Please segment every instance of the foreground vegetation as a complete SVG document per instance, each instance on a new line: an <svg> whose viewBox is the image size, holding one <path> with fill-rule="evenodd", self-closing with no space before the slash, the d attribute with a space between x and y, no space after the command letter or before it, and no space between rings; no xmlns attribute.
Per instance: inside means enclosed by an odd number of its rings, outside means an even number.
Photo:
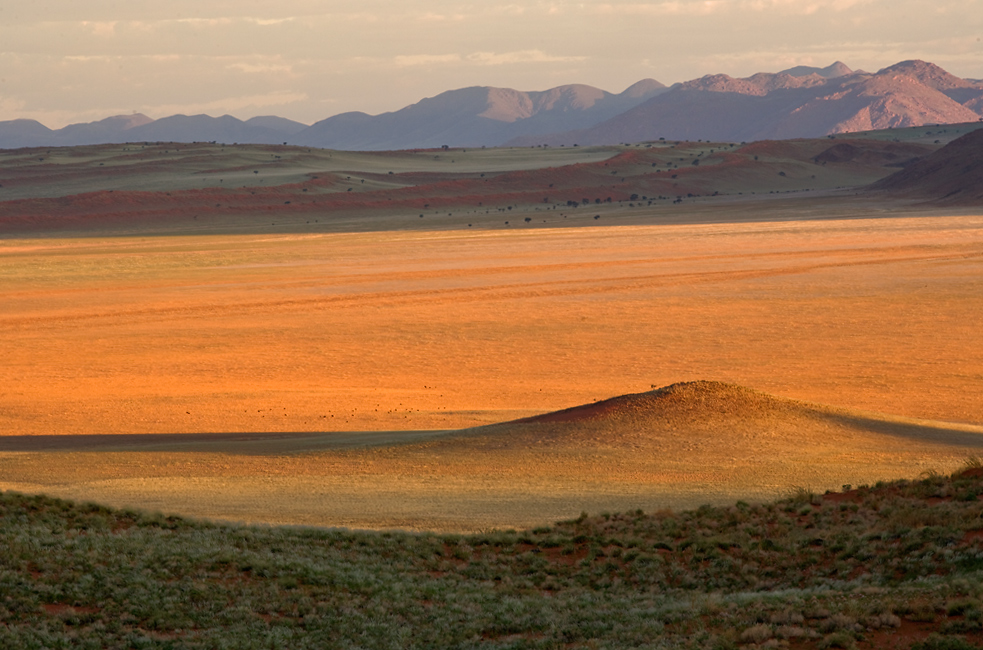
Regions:
<svg viewBox="0 0 983 650"><path fill-rule="evenodd" d="M799 647L912 647L921 650L970 648L983 638L983 469L971 467L948 478L937 475L818 496L802 490L775 504L702 507L694 511L588 516L527 532L504 531L468 536L226 526L12 493L0 494L0 648L526 648Z"/></svg>

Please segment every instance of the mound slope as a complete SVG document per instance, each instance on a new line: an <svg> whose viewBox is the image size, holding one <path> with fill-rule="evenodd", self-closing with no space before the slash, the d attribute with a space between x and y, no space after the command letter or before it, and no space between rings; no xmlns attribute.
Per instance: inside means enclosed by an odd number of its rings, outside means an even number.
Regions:
<svg viewBox="0 0 983 650"><path fill-rule="evenodd" d="M799 403L782 399L741 386L705 380L673 384L648 392L624 395L593 403L519 420L518 423L539 424L564 422L581 424L600 423L624 425L647 424L688 424L725 418L758 419L796 410L803 410Z"/></svg>
<svg viewBox="0 0 983 650"><path fill-rule="evenodd" d="M896 173L871 185L872 190L900 193L909 196L948 204L977 205L983 204L983 128L961 136L934 153Z"/></svg>
<svg viewBox="0 0 983 650"><path fill-rule="evenodd" d="M593 467L599 476L648 480L678 474L696 482L749 487L797 484L796 477L812 485L837 485L870 476L902 476L976 455L983 449L983 427L908 419L807 403L775 396L744 387L712 381L697 381L677 384L644 393L632 394L506 423L476 428L424 446L467 454L476 459L482 456L512 459L516 466L535 467L535 463L550 458L556 468L566 462L571 467Z"/></svg>
<svg viewBox="0 0 983 650"><path fill-rule="evenodd" d="M971 456L983 456L983 427L901 419L798 402L730 384L701 381L684 383L506 423L455 432L367 439L357 445L356 434L327 436L316 444L290 436L242 445L193 445L184 449L120 444L108 449L19 451L0 455L4 469L0 488L177 512L193 516L258 522L377 528L465 530L532 525L585 512L640 508L687 507L736 499L769 499L798 485L818 491L918 475L927 470L950 471Z"/></svg>

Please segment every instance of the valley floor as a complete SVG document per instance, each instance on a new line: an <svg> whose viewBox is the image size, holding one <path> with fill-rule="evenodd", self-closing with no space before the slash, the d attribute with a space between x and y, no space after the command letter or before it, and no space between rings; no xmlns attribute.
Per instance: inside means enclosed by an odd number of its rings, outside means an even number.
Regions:
<svg viewBox="0 0 983 650"><path fill-rule="evenodd" d="M777 200L694 204L689 224L658 222L663 212L612 208L590 226L317 232L23 238L0 240L0 487L234 520L345 526L465 529L527 525L588 511L690 505L739 497L764 498L805 483L815 489L954 468L976 445L933 446L901 460L855 456L847 473L785 471L754 485L720 477L741 471L739 462L716 467L693 455L687 467L642 476L636 464L609 465L593 450L565 467L528 459L520 478L499 471L503 456L478 473L375 458L412 431L444 431L495 423L691 379L723 380L785 397L896 416L982 424L983 215L916 207L887 211L869 200ZM21 437L33 435L41 448L55 435L179 434L191 441L180 450L100 443L93 449L34 449ZM248 446L197 442L197 434L300 434ZM823 439L818 429L801 438L804 449ZM782 465L781 453L760 462Z"/></svg>

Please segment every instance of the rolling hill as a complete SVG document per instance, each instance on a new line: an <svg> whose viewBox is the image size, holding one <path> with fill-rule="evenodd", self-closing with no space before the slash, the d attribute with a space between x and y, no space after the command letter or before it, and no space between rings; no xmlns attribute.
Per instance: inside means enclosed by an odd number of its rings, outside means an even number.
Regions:
<svg viewBox="0 0 983 650"><path fill-rule="evenodd" d="M932 154L873 184L870 190L948 204L965 205L983 205L983 129L965 134Z"/></svg>
<svg viewBox="0 0 983 650"><path fill-rule="evenodd" d="M916 475L929 469L950 469L983 450L983 427L898 417L801 402L718 381L687 382L509 422L454 431L350 433L169 434L68 436L0 436L0 455L6 460L1 488L96 500L111 504L166 508L185 515L274 523L443 530L473 530L488 526L528 525L588 509L691 506L737 499L769 499L796 486L825 489Z"/></svg>
<svg viewBox="0 0 983 650"><path fill-rule="evenodd" d="M760 141L740 146L728 143L663 141L642 145L605 147L457 149L446 151L368 152L352 153L279 145L172 144L100 145L5 152L0 170L0 231L16 232L133 227L224 227L232 222L339 225L351 219L396 218L404 228L471 223L475 228L594 219L615 211L645 209L648 216L668 216L680 203L748 199L751 195L807 199L824 192L867 186L941 149L943 144L983 125L977 121L937 128L873 131L835 138ZM892 192L900 200L909 200L904 191Z"/></svg>
<svg viewBox="0 0 983 650"><path fill-rule="evenodd" d="M876 136L831 141L824 139L756 142L743 146L708 143L661 143L643 146L515 149L458 149L436 155L431 151L342 154L335 151L276 145L163 144L115 145L9 152L0 171L0 229L4 232L74 228L199 226L206 222L217 225L230 218L270 224L273 210L279 222L331 223L353 217L395 216L418 227L455 214L478 226L533 222L533 215L517 217L516 210L573 221L578 211L585 220L615 208L670 208L693 199L758 194L775 195L867 185L940 147L930 142L892 142Z"/></svg>
<svg viewBox="0 0 983 650"><path fill-rule="evenodd" d="M708 471L743 463L749 467L771 466L771 471L796 464L804 477L825 464L821 459L855 454L897 460L917 449L934 446L983 447L983 427L913 420L819 405L779 397L740 386L714 381L695 381L675 384L647 392L626 395L519 420L472 429L439 443L426 443L427 447L462 445L475 449L502 449L525 455L529 449L598 450L636 455L621 462L670 468L678 459L698 457ZM830 464L824 470L838 472L852 463Z"/></svg>
<svg viewBox="0 0 983 650"><path fill-rule="evenodd" d="M15 493L0 494L0 541L4 546L5 599L0 611L0 643L6 648L73 647L288 647L300 649L331 647L403 648L523 647L684 648L908 648L912 650L974 650L983 639L981 592L981 470L971 465L959 472L818 495L801 490L780 501L672 511L624 510L562 521L528 530L490 530L471 535L234 526Z"/></svg>

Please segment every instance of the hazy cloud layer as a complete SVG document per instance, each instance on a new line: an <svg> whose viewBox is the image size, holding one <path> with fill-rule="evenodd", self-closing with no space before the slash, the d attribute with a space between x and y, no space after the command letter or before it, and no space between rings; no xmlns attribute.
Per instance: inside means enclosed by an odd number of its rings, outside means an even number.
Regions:
<svg viewBox="0 0 983 650"><path fill-rule="evenodd" d="M471 85L497 85L532 90L568 83L589 83L615 92L646 76L668 83L719 72L740 76L802 64L823 66L840 59L852 67L874 70L906 58L926 58L964 77L983 78L983 0L728 0L468 2L425 0L343 2L332 0L237 0L170 0L166 2L77 0L0 0L0 119L35 118L53 127L137 110L157 118L178 112L230 113L242 118L273 113L309 123L348 109L376 113L395 109L448 89Z"/></svg>

